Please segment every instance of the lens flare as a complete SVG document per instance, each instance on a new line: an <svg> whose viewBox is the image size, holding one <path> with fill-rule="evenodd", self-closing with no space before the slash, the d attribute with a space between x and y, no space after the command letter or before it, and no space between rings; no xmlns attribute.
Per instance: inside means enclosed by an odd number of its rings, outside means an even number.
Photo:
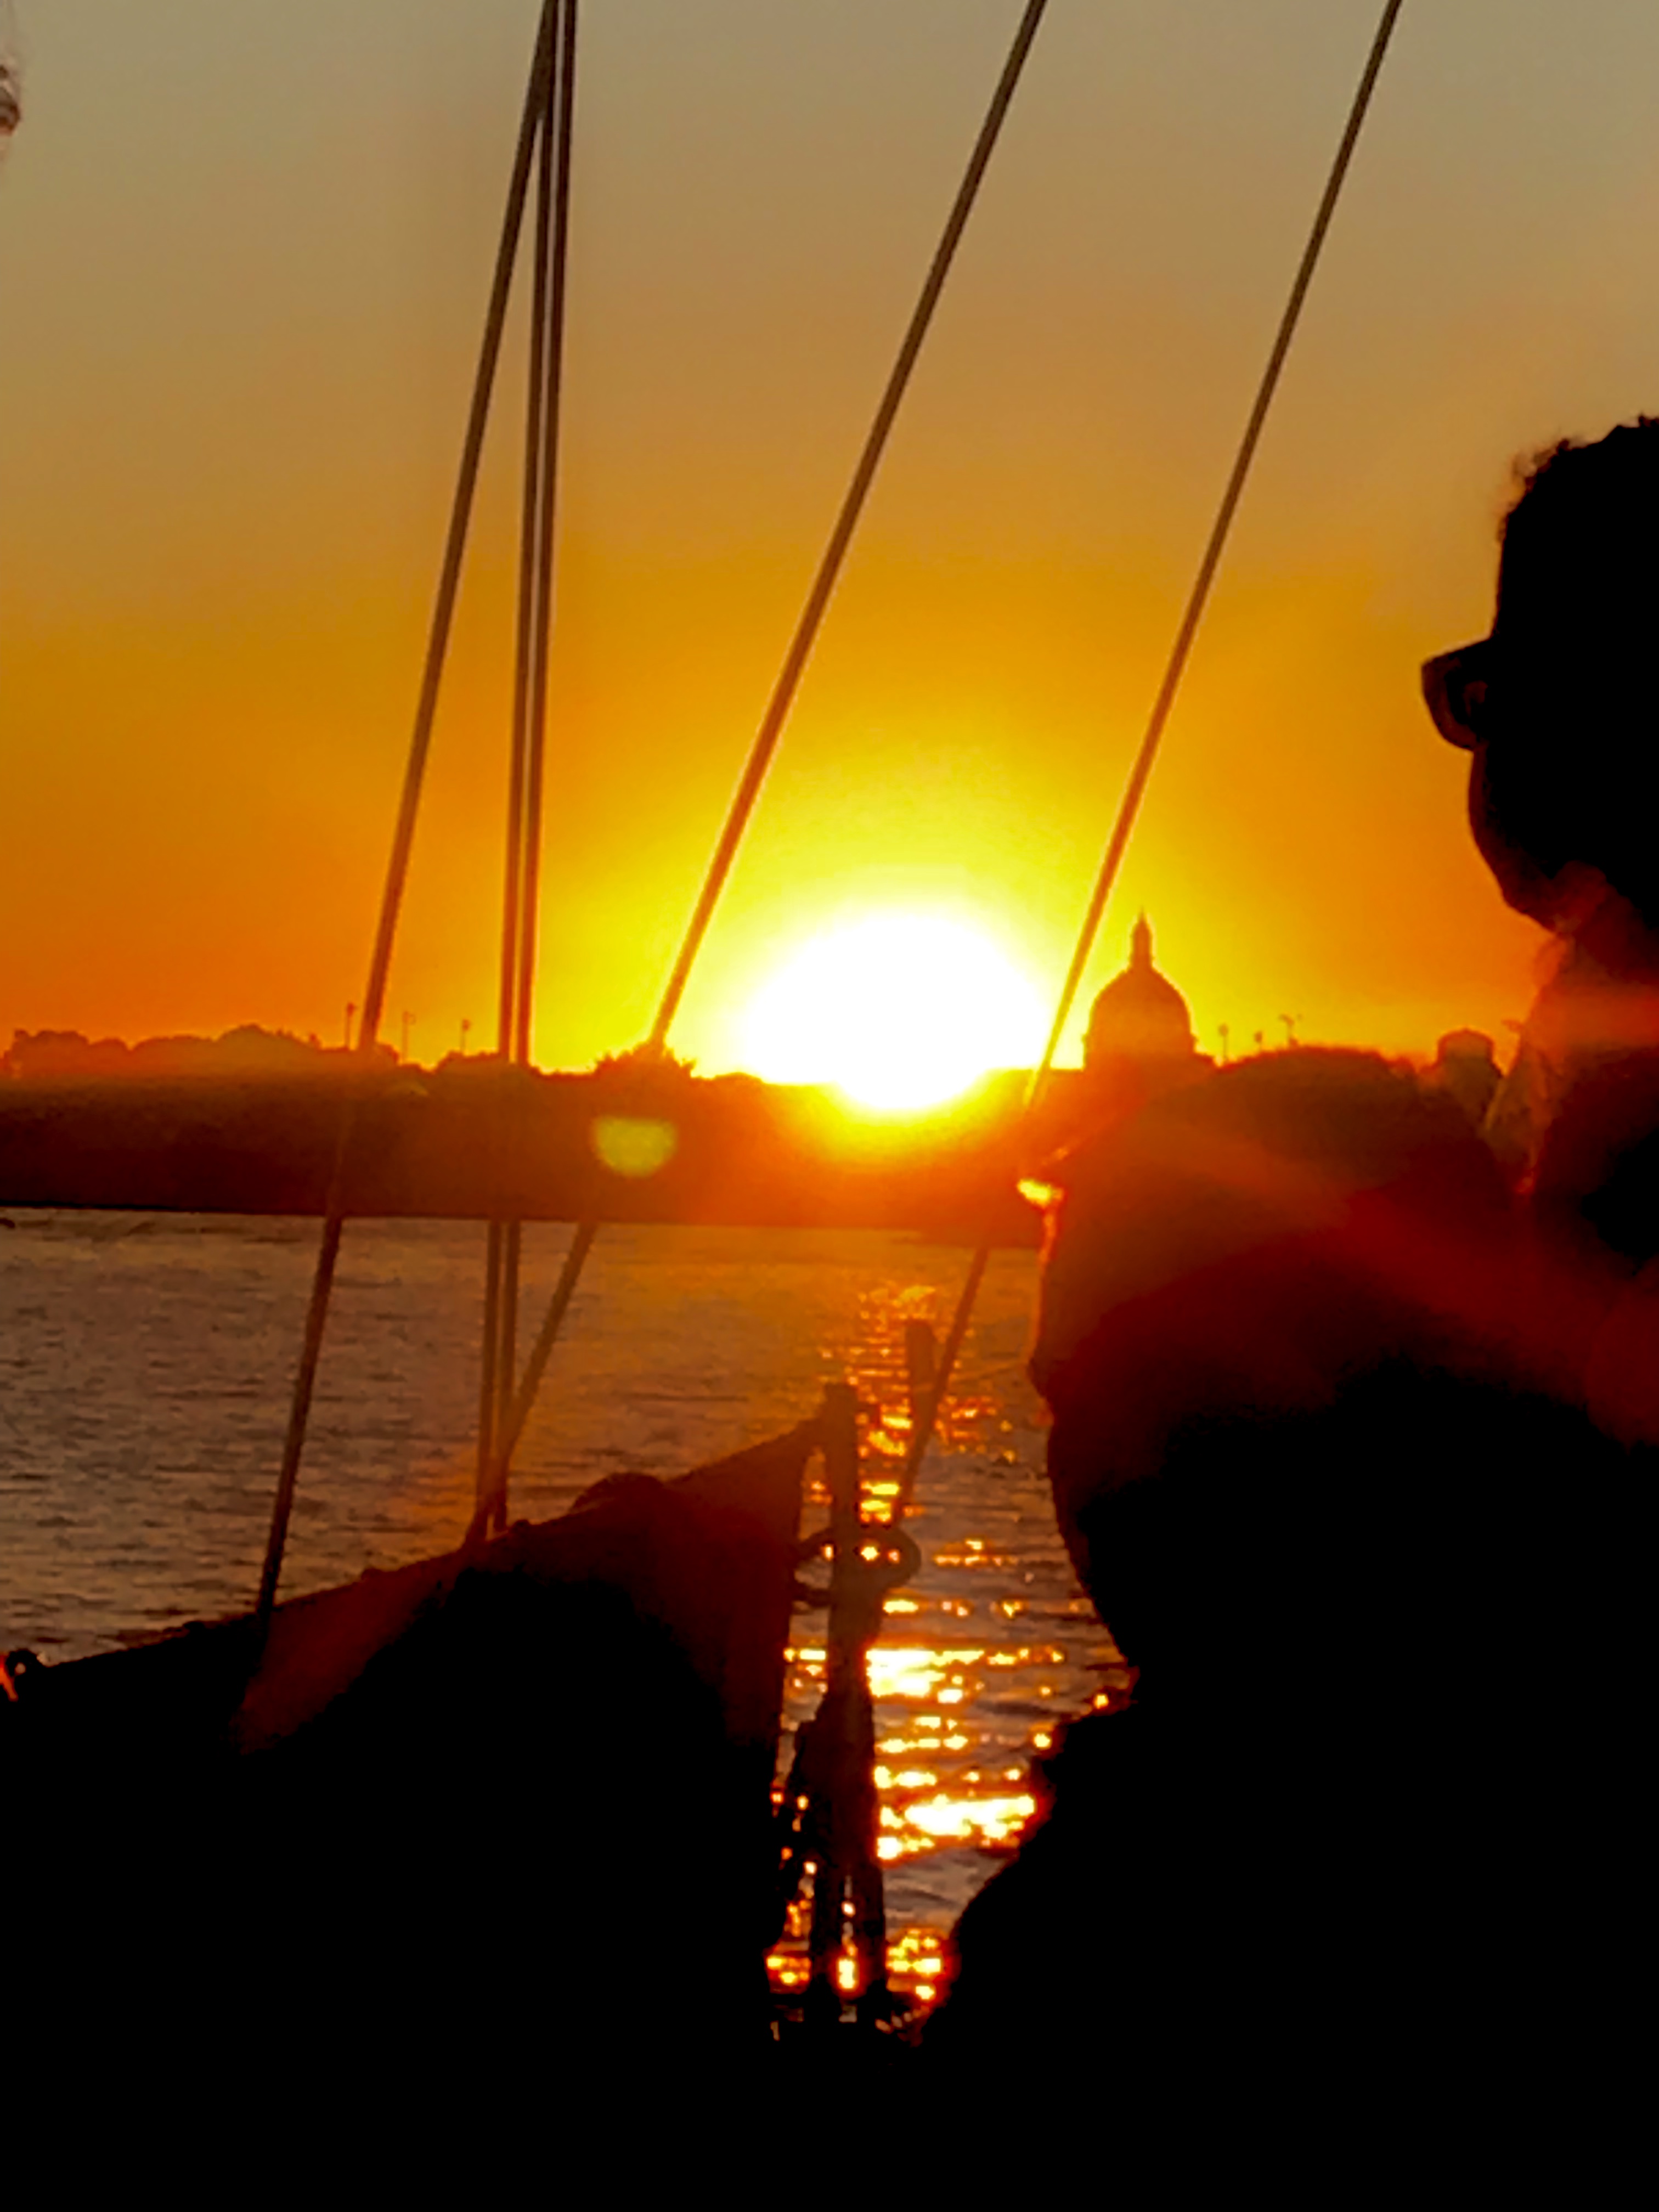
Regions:
<svg viewBox="0 0 1659 2212"><path fill-rule="evenodd" d="M678 1151L678 1133L673 1123L660 1119L600 1115L592 1124L589 1139L597 1158L611 1172L629 1180L649 1178L667 1165Z"/></svg>

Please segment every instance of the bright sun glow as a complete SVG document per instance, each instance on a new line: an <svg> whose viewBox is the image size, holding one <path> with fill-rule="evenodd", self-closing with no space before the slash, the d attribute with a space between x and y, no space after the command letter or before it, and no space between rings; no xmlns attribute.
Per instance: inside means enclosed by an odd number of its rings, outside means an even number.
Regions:
<svg viewBox="0 0 1659 2212"><path fill-rule="evenodd" d="M1036 990L991 941L970 926L945 917L889 911L842 924L809 941L767 981L750 1004L744 1024L747 1061L755 1073L774 1082L830 1083L864 1104L885 1109L921 1108L951 1098L994 1067L1030 1066L1040 1052L1044 1014Z"/></svg>

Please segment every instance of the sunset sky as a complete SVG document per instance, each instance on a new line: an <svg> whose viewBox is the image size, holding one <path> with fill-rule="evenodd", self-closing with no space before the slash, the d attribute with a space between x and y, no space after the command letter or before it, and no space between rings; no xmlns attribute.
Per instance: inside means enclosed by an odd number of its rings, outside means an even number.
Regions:
<svg viewBox="0 0 1659 2212"><path fill-rule="evenodd" d="M27 103L0 190L0 1025L139 1036L258 1022L336 1039L362 983L537 0L16 0ZM1377 11L1376 0L1054 0L827 630L674 1040L709 1073L742 1062L744 1010L806 939L881 907L962 919L1049 992L1058 979ZM1537 933L1498 906L1463 826L1463 760L1437 741L1418 700L1419 660L1486 628L1498 522L1516 455L1659 406L1659 11L1649 0L1410 0L1096 965L1103 980L1143 905L1208 1049L1218 1024L1427 1053L1439 1030L1525 1012ZM1017 15L1019 0L584 0L538 1058L578 1066L641 1036ZM428 1060L492 1028L520 401L506 380L388 1011Z"/></svg>

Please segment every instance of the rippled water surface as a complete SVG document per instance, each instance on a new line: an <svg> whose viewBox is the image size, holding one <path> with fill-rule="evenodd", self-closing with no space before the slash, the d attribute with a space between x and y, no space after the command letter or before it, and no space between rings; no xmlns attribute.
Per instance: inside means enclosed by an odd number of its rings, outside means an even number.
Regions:
<svg viewBox="0 0 1659 2212"><path fill-rule="evenodd" d="M107 1647L132 1634L244 1608L255 1587L317 1232L302 1220L16 1212L0 1243L0 1646L28 1644L50 1661ZM872 1662L894 1967L904 1988L930 1991L941 1936L1031 1809L1028 1763L1061 1718L1122 1686L1114 1652L1071 1574L1047 1498L1039 1405L1022 1372L1035 1288L1035 1256L1006 1252L994 1260L910 1526L924 1562L913 1585L895 1595ZM878 1484L903 1443L905 1322L947 1320L967 1255L885 1233L620 1227L602 1236L514 1470L514 1516L548 1516L600 1475L626 1469L669 1475L787 1428L813 1413L823 1382L847 1377L872 1407L866 1474ZM471 1224L365 1223L349 1230L285 1572L287 1595L405 1562L459 1541L471 1507L483 1235ZM823 1613L799 1615L787 1713L792 1726L811 1712L822 1673ZM550 1288L569 1232L550 1226L526 1231L529 1299ZM799 1971L795 1945L774 1960L781 1981Z"/></svg>

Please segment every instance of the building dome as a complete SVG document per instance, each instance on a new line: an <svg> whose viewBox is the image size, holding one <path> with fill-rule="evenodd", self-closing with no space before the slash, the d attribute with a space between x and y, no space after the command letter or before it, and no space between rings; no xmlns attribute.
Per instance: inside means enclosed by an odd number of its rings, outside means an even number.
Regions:
<svg viewBox="0 0 1659 2212"><path fill-rule="evenodd" d="M1095 1069L1111 1060L1162 1061L1192 1060L1197 1052L1188 1008L1182 994L1153 966L1152 927L1142 914L1132 932L1130 963L1100 992L1094 1002L1085 1042L1085 1068Z"/></svg>

